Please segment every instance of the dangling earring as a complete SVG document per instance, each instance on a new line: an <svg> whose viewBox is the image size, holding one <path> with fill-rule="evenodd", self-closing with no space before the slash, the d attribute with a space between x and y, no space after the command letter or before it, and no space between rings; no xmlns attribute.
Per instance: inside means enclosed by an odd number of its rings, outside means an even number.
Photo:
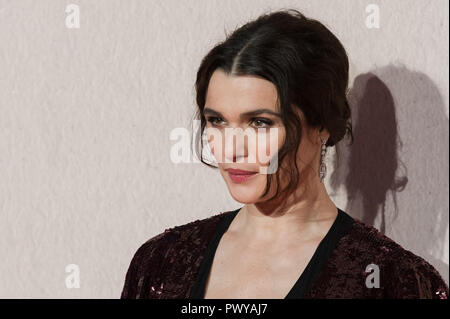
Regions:
<svg viewBox="0 0 450 319"><path fill-rule="evenodd" d="M325 159L326 149L326 140L323 140L321 136L320 138L322 143L321 150L320 164L319 168L319 172L320 182L323 183L323 179L325 178L326 174L326 165L324 159Z"/></svg>

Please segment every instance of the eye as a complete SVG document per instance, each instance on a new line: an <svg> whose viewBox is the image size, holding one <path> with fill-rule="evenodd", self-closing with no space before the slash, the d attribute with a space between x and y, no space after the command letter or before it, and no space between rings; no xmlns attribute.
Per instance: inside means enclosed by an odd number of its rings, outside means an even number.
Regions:
<svg viewBox="0 0 450 319"><path fill-rule="evenodd" d="M273 121L269 119L263 118L253 118L251 122L254 127L257 128L267 128L273 125Z"/></svg>
<svg viewBox="0 0 450 319"><path fill-rule="evenodd" d="M225 122L222 118L218 117L211 117L213 116L207 118L208 123L209 122L213 125L220 125L224 123L222 122Z"/></svg>

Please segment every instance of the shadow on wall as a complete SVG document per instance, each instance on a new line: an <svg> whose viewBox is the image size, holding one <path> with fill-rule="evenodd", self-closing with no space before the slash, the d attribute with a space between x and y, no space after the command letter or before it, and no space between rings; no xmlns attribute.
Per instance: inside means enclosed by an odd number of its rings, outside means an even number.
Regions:
<svg viewBox="0 0 450 319"><path fill-rule="evenodd" d="M356 77L349 93L349 103L351 107L354 138L354 144L349 147L347 139L336 145L339 156L333 163L334 171L330 177L330 185L333 190L343 185L348 195L348 204L345 211L366 224L376 227L385 235L387 226L394 229L395 239L400 239L402 246L425 259L439 271L444 280L448 283L448 264L437 258L444 250L449 217L448 177L449 173L449 123L442 97L438 89L426 75L396 66L388 66L369 73L362 74ZM379 226L374 224L377 218Z"/></svg>

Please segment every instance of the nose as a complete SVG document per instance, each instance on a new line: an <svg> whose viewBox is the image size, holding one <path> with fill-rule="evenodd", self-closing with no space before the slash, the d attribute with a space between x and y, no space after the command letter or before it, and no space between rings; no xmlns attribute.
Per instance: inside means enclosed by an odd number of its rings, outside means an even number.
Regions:
<svg viewBox="0 0 450 319"><path fill-rule="evenodd" d="M225 145L224 150L225 154L225 162L243 162L247 156L247 144L245 140L245 136L242 129L238 127L239 128L229 128L225 129Z"/></svg>

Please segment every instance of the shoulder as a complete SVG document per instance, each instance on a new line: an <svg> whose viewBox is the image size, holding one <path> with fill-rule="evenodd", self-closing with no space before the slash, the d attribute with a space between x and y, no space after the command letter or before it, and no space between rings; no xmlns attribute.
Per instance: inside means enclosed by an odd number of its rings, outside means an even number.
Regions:
<svg viewBox="0 0 450 319"><path fill-rule="evenodd" d="M358 254L365 264L374 263L380 266L379 270L380 280L384 287L386 298L447 298L449 288L437 270L423 258L406 249L389 237L383 234L375 227L365 224L358 219L354 219L355 222L351 230L344 240L345 247L353 249L353 253Z"/></svg>
<svg viewBox="0 0 450 319"><path fill-rule="evenodd" d="M165 258L168 250L174 251L176 248L178 252L184 248L189 249L204 242L213 232L216 226L221 219L228 212L222 212L202 219L198 219L184 224L174 226L150 238L138 247L133 257L132 264L135 263L145 267L145 264L151 260L153 265L159 260Z"/></svg>
<svg viewBox="0 0 450 319"><path fill-rule="evenodd" d="M175 243L180 243L200 237L209 231L214 229L216 225L226 213L222 212L202 219L198 219L184 224L174 226L170 228L165 229L165 231L158 234L152 237L142 244L138 250L143 250L143 251L154 248L158 246L165 245L169 245Z"/></svg>
<svg viewBox="0 0 450 319"><path fill-rule="evenodd" d="M390 271L388 275L388 279L390 283L390 295L394 298L447 299L449 292L448 286L437 270L423 258L403 248L399 248L395 253L392 259Z"/></svg>
<svg viewBox="0 0 450 319"><path fill-rule="evenodd" d="M182 267L185 263L187 269L191 262L197 259L209 238L213 233L217 224L226 213L223 212L206 218L200 219L184 224L175 226L164 231L150 238L145 242L139 246L133 256L127 271L121 298L141 298L141 291L148 291L142 287L148 282L158 281L161 276L165 276L173 270L172 268ZM185 273L184 267L182 272Z"/></svg>

